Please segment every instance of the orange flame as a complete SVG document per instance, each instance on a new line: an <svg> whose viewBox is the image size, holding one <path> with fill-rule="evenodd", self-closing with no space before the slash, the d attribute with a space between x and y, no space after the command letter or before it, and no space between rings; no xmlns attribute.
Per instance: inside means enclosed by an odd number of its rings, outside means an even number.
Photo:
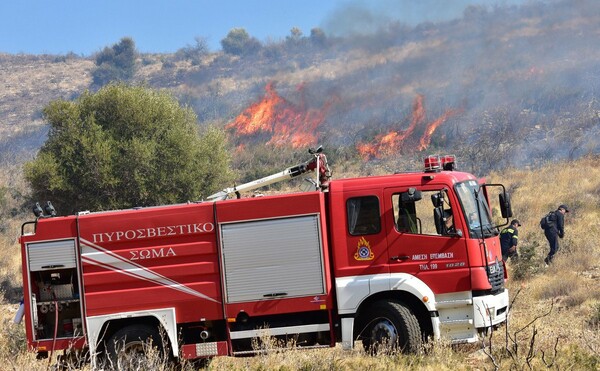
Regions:
<svg viewBox="0 0 600 371"><path fill-rule="evenodd" d="M420 139L419 145L417 149L421 151L425 150L429 145L431 141L431 137L435 130L450 117L462 111L463 110L448 110L440 117L429 124L428 125L423 135Z"/></svg>
<svg viewBox="0 0 600 371"><path fill-rule="evenodd" d="M294 104L281 97L275 90L274 82L266 84L264 97L244 110L234 121L226 125L226 129L234 130L238 136L249 136L259 133L266 133L272 135L267 144L279 147L290 145L294 148L310 146L312 144L316 144L318 139L316 129L322 124L333 101L327 102L321 109L307 108L303 94L300 104ZM297 89L303 93L304 86L300 85Z"/></svg>
<svg viewBox="0 0 600 371"><path fill-rule="evenodd" d="M365 159L372 158L379 158L391 155L399 151L407 139L413 140L413 135L416 129L425 119L425 111L423 103L424 97L418 94L413 103L412 118L408 128L403 131L393 131L387 134L381 134L375 137L372 143L358 143L357 148L360 155ZM458 113L461 110L448 110L441 116L432 122L426 125L425 131L419 142L417 150L421 151L427 148L430 143L432 135L438 127L450 117Z"/></svg>

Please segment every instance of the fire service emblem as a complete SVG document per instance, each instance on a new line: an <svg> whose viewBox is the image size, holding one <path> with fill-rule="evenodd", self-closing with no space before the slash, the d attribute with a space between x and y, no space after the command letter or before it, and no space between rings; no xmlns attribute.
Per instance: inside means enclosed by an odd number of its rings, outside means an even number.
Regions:
<svg viewBox="0 0 600 371"><path fill-rule="evenodd" d="M360 261L367 261L372 260L374 259L374 255L371 249L370 244L363 236L359 241L358 244L356 253L354 255L355 260Z"/></svg>

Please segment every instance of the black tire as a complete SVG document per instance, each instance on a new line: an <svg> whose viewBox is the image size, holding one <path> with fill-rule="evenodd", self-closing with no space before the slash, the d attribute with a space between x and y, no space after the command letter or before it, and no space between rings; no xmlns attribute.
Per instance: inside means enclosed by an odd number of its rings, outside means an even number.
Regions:
<svg viewBox="0 0 600 371"><path fill-rule="evenodd" d="M365 351L375 354L385 349L399 350L405 353L418 353L422 348L422 335L419 323L416 317L410 309L400 302L384 300L374 303L365 313L361 318L360 335Z"/></svg>
<svg viewBox="0 0 600 371"><path fill-rule="evenodd" d="M147 360L147 352L150 348L150 345L158 350L158 356L165 360L165 349L160 335L157 328L146 325L131 325L120 329L113 334L105 343L105 368L119 370L128 369L140 369L139 367L144 365Z"/></svg>

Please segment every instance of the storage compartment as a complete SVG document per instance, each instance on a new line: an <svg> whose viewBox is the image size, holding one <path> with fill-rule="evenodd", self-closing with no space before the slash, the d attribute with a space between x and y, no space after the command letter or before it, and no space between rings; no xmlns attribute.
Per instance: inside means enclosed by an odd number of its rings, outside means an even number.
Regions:
<svg viewBox="0 0 600 371"><path fill-rule="evenodd" d="M76 262L75 240L64 240L40 243L34 243L27 246L32 304L34 336L36 340L50 340L55 338L71 338L83 335L81 316L82 311L80 297L79 274Z"/></svg>
<svg viewBox="0 0 600 371"><path fill-rule="evenodd" d="M324 272L320 228L318 215L304 216L225 224L221 228L223 261L224 267L227 302L231 303L319 295L325 294Z"/></svg>
<svg viewBox="0 0 600 371"><path fill-rule="evenodd" d="M48 270L70 268L76 268L75 241L73 240L63 240L59 241L56 241L28 244L28 255L30 271Z"/></svg>

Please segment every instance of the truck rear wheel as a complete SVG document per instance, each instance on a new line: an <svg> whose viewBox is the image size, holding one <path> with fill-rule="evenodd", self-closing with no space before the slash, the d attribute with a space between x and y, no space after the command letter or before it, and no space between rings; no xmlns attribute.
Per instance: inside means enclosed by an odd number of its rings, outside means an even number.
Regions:
<svg viewBox="0 0 600 371"><path fill-rule="evenodd" d="M166 354L162 339L157 329L146 325L131 325L118 330L105 342L105 366L109 369L127 369L144 369L148 362L148 355L153 352L152 348L156 350L155 356L160 357L158 361L166 363ZM155 360L149 360L154 363Z"/></svg>
<svg viewBox="0 0 600 371"><path fill-rule="evenodd" d="M372 353L377 353L387 349L395 350L398 349L404 353L416 353L420 351L422 344L422 337L418 320L411 310L401 303L394 301L380 301L373 304L369 309L362 323L362 340L365 351Z"/></svg>

